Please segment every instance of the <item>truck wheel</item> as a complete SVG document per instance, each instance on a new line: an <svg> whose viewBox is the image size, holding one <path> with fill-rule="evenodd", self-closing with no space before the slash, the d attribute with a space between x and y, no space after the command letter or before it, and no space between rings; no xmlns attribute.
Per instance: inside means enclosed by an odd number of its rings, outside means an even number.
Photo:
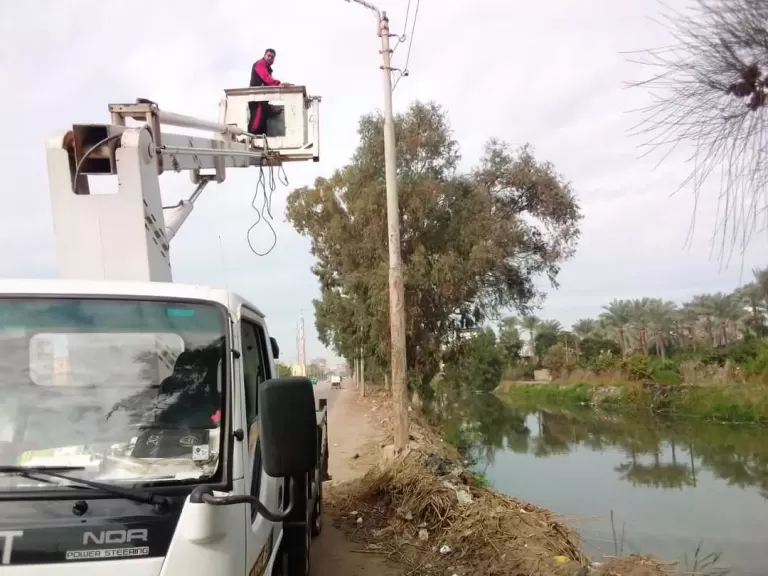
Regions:
<svg viewBox="0 0 768 576"><path fill-rule="evenodd" d="M311 534L313 538L319 536L322 531L322 523L323 501L322 502L323 487L322 480L319 485L317 497L312 515L311 528Z"/></svg>

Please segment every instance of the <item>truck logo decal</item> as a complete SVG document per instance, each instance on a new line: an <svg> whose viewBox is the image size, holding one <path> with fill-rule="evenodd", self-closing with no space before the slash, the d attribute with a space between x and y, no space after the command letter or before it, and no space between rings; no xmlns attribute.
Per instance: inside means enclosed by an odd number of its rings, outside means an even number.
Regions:
<svg viewBox="0 0 768 576"><path fill-rule="evenodd" d="M112 559L148 556L150 551L149 546L130 546L134 542L148 542L148 529L129 529L127 530L109 530L97 532L84 532L82 542L84 546L91 544L101 545L106 544L129 544L128 547L114 548L91 548L75 550L66 550L65 557L67 561L106 559Z"/></svg>
<svg viewBox="0 0 768 576"><path fill-rule="evenodd" d="M0 531L0 542L2 545L2 557L0 557L0 564L5 565L10 564L11 556L13 548L13 539L23 537L24 531Z"/></svg>
<svg viewBox="0 0 768 576"><path fill-rule="evenodd" d="M83 560L112 559L138 557L149 555L149 547L146 546L142 547L134 547L103 549L93 549L67 550L65 556L66 560Z"/></svg>
<svg viewBox="0 0 768 576"><path fill-rule="evenodd" d="M83 546L88 545L89 543L101 545L104 544L122 544L136 541L147 542L148 538L148 531L145 529L131 529L127 530L114 530L102 531L97 533L91 532L85 532L83 535Z"/></svg>
<svg viewBox="0 0 768 576"><path fill-rule="evenodd" d="M192 446L198 443L198 439L194 436L184 436L179 440L179 444L183 446Z"/></svg>
<svg viewBox="0 0 768 576"><path fill-rule="evenodd" d="M160 441L160 436L156 435L150 435L146 441L146 445L149 445L158 446Z"/></svg>

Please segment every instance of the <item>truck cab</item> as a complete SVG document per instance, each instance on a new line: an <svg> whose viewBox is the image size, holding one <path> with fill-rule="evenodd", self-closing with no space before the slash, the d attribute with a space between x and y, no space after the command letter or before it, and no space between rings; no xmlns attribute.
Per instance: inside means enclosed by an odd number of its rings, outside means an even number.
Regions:
<svg viewBox="0 0 768 576"><path fill-rule="evenodd" d="M310 538L321 530L322 481L327 472L327 422L324 402L318 407L308 378L276 379L275 363L280 349L269 334L264 314L243 298L223 290L170 283L72 280L0 280L0 541L0 576L92 574L164 576L203 574L207 576L308 575Z"/></svg>

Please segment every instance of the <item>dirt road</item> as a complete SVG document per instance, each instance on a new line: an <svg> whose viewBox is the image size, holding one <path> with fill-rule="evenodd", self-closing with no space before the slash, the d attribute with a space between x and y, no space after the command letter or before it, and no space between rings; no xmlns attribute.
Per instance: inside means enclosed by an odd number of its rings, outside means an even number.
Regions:
<svg viewBox="0 0 768 576"><path fill-rule="evenodd" d="M324 485L324 491L331 491L334 484L347 481L364 475L368 468L376 463L381 453L382 434L376 425L375 415L362 403L358 402L358 391L349 381L342 383L342 390L331 390L329 383L318 384L315 397L328 399L329 469L332 480ZM322 534L313 542L311 554L311 576L398 576L404 573L376 555L361 552L361 546L349 541L344 533L334 527L331 519L326 517Z"/></svg>

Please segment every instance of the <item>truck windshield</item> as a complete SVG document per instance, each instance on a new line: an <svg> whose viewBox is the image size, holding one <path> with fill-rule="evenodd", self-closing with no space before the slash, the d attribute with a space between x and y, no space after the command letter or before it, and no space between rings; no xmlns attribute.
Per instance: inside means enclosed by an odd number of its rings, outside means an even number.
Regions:
<svg viewBox="0 0 768 576"><path fill-rule="evenodd" d="M67 475L104 482L159 482L209 478L217 471L220 448L220 427L226 383L225 362L225 338L226 316L216 304L112 299L60 298L0 298L0 466L58 466L83 468ZM1 473L0 490L51 488L50 480L36 480L17 474Z"/></svg>

